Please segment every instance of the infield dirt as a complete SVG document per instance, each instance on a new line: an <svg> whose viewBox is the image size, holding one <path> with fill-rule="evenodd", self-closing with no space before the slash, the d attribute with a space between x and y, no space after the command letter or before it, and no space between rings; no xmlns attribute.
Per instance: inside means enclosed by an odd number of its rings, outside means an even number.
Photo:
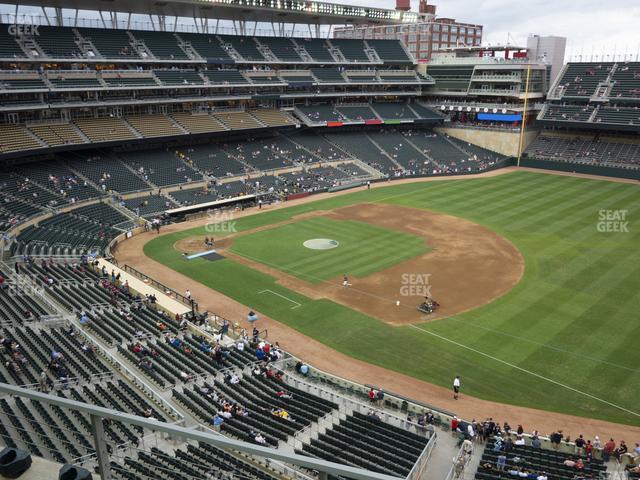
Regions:
<svg viewBox="0 0 640 480"><path fill-rule="evenodd" d="M486 228L462 218L423 210L384 204L364 203L327 211L318 211L296 217L286 221L240 232L216 241L216 249L224 256L277 278L278 284L314 299L326 298L390 324L402 324L421 323L461 313L481 306L506 293L517 284L524 272L524 259L516 247L505 238ZM430 248L428 252L362 278L349 277L351 286L344 288L341 276L319 283L309 283L274 266L235 253L230 248L235 238L300 220L312 216L323 216L335 220L354 220L423 237ZM202 250L204 234L180 240L174 247L185 253L194 253ZM417 311L417 307L424 299L426 293L441 305L436 312L427 316Z"/></svg>

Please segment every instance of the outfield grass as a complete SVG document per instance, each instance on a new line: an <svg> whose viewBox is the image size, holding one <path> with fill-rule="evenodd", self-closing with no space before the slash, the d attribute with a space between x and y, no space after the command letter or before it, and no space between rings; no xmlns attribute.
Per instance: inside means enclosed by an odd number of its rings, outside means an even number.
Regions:
<svg viewBox="0 0 640 480"><path fill-rule="evenodd" d="M345 195L240 219L237 224L240 230L271 224L314 209L326 210L359 202L380 202L428 209L468 218L505 236L519 248L527 262L524 277L512 291L484 307L451 318L414 327L393 327L327 300L314 301L277 285L273 278L227 259L215 262L199 259L187 262L171 247L176 240L205 232L201 227L154 239L145 246L145 254L344 353L369 362L447 387L455 374L462 375L465 393L491 400L636 425L640 425L640 417L634 413L640 389L640 349L636 348L640 327L640 191L636 185L523 172L516 172L489 178L398 185ZM627 210L629 233L602 233L597 228L600 210ZM267 288L303 305L291 311L291 305L272 296L256 294Z"/></svg>
<svg viewBox="0 0 640 480"><path fill-rule="evenodd" d="M334 278L346 273L350 276L363 277L394 265L399 262L419 255L428 251L424 238L415 235L388 229L357 221L348 220L344 221L321 217L317 217L287 224L237 237L234 241L231 250L239 255L265 264L312 283L317 283ZM340 246L327 250L313 250L302 245L305 241L314 238L326 238L338 241Z"/></svg>

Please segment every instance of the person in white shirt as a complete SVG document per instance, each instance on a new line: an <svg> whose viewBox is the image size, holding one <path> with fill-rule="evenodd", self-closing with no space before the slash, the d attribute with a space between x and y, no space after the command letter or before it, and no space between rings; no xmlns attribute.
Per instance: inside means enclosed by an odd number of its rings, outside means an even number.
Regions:
<svg viewBox="0 0 640 480"><path fill-rule="evenodd" d="M453 388L454 394L453 398L457 400L459 397L459 393L461 385L460 377L458 376L457 375L454 379L453 384Z"/></svg>

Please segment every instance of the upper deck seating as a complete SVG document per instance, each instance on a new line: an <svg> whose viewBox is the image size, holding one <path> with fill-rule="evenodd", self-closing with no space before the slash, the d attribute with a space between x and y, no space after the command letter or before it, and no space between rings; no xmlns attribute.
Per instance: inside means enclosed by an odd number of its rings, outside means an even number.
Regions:
<svg viewBox="0 0 640 480"><path fill-rule="evenodd" d="M135 38L143 41L148 50L158 59L165 60L188 60L189 58L183 49L181 49L178 43L178 40L173 33L140 30L138 31L131 31Z"/></svg>

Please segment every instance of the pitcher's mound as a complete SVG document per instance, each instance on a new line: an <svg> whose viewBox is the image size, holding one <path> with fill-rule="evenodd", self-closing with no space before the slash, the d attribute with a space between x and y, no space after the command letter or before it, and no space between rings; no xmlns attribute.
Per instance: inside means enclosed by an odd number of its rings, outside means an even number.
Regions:
<svg viewBox="0 0 640 480"><path fill-rule="evenodd" d="M329 239L317 238L319 239L311 239L304 242L303 244L306 248L318 250L326 250L335 248L339 246L339 242L335 240Z"/></svg>

